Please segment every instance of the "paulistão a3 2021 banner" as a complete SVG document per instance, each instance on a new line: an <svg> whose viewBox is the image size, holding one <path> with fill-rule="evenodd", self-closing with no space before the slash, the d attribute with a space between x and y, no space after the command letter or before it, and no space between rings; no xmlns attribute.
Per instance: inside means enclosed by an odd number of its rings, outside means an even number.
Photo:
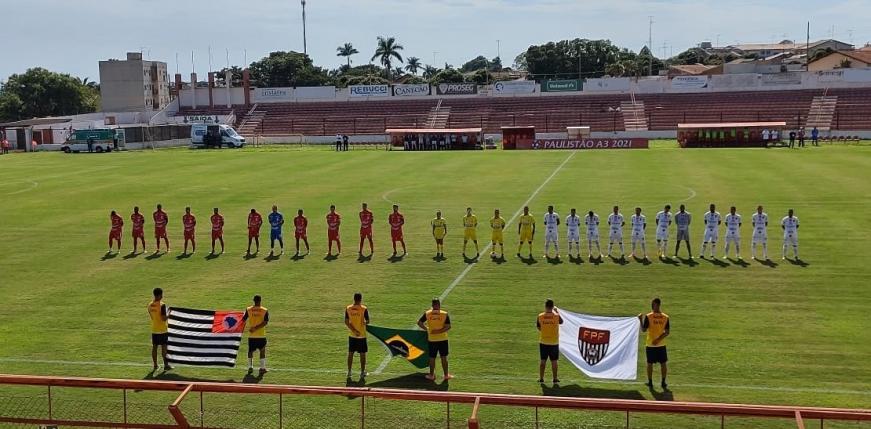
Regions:
<svg viewBox="0 0 871 429"><path fill-rule="evenodd" d="M590 139L538 139L534 140L532 149L550 149L573 150L619 149L648 149L650 140L641 138L613 139L604 138L600 139L588 138Z"/></svg>

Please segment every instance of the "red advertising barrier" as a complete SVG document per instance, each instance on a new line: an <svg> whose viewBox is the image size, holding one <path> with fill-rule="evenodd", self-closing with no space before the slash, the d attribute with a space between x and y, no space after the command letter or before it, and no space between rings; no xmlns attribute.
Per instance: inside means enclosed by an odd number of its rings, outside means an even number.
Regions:
<svg viewBox="0 0 871 429"><path fill-rule="evenodd" d="M649 147L649 139L639 138L615 139L603 138L605 139L586 138L584 139L538 139L534 140L531 147L522 147L518 145L517 149L549 149L572 150L620 149L645 149Z"/></svg>

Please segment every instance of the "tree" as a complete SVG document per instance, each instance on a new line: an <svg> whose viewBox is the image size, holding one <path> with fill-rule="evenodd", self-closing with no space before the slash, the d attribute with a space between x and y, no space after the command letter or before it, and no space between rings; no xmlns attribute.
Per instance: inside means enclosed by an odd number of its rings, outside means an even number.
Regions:
<svg viewBox="0 0 871 429"><path fill-rule="evenodd" d="M490 64L489 71L494 72L501 72L503 69L501 58L497 56L493 58L490 62Z"/></svg>
<svg viewBox="0 0 871 429"><path fill-rule="evenodd" d="M329 84L330 78L327 71L323 68L314 66L310 58L304 54L292 51L277 51L271 53L266 57L250 65L251 78L255 86L264 87L299 86L320 86Z"/></svg>
<svg viewBox="0 0 871 429"><path fill-rule="evenodd" d="M69 75L49 71L42 68L32 68L21 74L12 74L0 88L0 120L15 120L28 119L33 117L60 116L93 112L97 110L99 103L99 92L85 80L80 80Z"/></svg>
<svg viewBox="0 0 871 429"><path fill-rule="evenodd" d="M466 81L462 73L457 70L453 68L448 68L439 72L431 78L431 84L450 83L462 83Z"/></svg>
<svg viewBox="0 0 871 429"><path fill-rule="evenodd" d="M466 77L466 81L470 82L474 82L479 85L484 85L493 82L494 78L492 74L485 69L481 69L476 71L471 75Z"/></svg>
<svg viewBox="0 0 871 429"><path fill-rule="evenodd" d="M425 79L431 79L437 75L441 70L437 68L430 65L426 65L422 74Z"/></svg>
<svg viewBox="0 0 871 429"><path fill-rule="evenodd" d="M399 67L394 68L393 73L394 79L398 79L399 78L404 74L403 69L400 65Z"/></svg>
<svg viewBox="0 0 871 429"><path fill-rule="evenodd" d="M241 87L243 78L243 71L241 67L237 66L233 66L229 68L224 68L218 71L215 79L216 85L221 86L226 86L226 73L229 71L231 74L231 83L232 87Z"/></svg>
<svg viewBox="0 0 871 429"><path fill-rule="evenodd" d="M843 58L839 63L839 68L851 68L852 66L852 62L851 60L847 58Z"/></svg>
<svg viewBox="0 0 871 429"><path fill-rule="evenodd" d="M377 65L371 64L365 64L354 67L350 67L343 65L338 69L330 72L330 76L335 86L340 87L345 87L349 85L366 84L380 84L389 83L383 77L383 69Z"/></svg>
<svg viewBox="0 0 871 429"><path fill-rule="evenodd" d="M392 60L395 59L401 63L404 61L399 51L404 50L403 46L397 43L394 37L389 37L379 36L377 39L377 46L375 52L371 59L373 61L377 59L384 67L387 74L387 79L390 80L390 72L392 69Z"/></svg>
<svg viewBox="0 0 871 429"><path fill-rule="evenodd" d="M350 68L351 60L351 56L360 53L351 43L345 43L345 44L337 48L337 56L346 57L347 63L348 68Z"/></svg>
<svg viewBox="0 0 871 429"><path fill-rule="evenodd" d="M537 78L548 77L575 78L581 74L585 77L602 77L605 73L607 66L618 61L621 53L620 49L608 40L575 39L549 43L542 45L534 45L529 47L525 53L515 59L515 63L518 68L525 67L528 72Z"/></svg>
<svg viewBox="0 0 871 429"><path fill-rule="evenodd" d="M419 57L408 57L406 60L405 70L409 72L414 75L417 75L418 70L422 68Z"/></svg>
<svg viewBox="0 0 871 429"><path fill-rule="evenodd" d="M480 55L465 63L460 67L459 71L463 73L469 73L488 68L489 62L487 58L481 55Z"/></svg>

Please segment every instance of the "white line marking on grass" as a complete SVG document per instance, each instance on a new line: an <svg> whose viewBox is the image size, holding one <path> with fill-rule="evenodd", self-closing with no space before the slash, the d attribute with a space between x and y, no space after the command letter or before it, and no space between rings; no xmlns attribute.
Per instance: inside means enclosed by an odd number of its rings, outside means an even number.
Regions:
<svg viewBox="0 0 871 429"><path fill-rule="evenodd" d="M573 157L578 152L572 152L561 163L533 192L506 223L505 229L508 229L515 220L519 217L522 212L524 207L528 205L540 192ZM473 261L469 263L463 270L448 286L439 296L440 301L444 301L454 289L478 263ZM388 353L374 372L372 374L381 374L390 362L392 358L392 354ZM481 254L486 254L492 246L492 242L488 242L485 247L481 250Z"/></svg>
<svg viewBox="0 0 871 429"><path fill-rule="evenodd" d="M31 183L31 187L22 189L12 192L7 193L4 195L14 195L30 191L34 189L39 186L39 183L35 181L29 180L25 181Z"/></svg>
<svg viewBox="0 0 871 429"><path fill-rule="evenodd" d="M696 191L694 189L687 187L683 187L686 189L690 191L690 196L684 199L679 201L680 202L686 202L696 197L697 195Z"/></svg>
<svg viewBox="0 0 871 429"><path fill-rule="evenodd" d="M411 186L404 186L406 187L401 187L390 190L383 193L381 197L383 201L390 203L391 205L400 203L393 201L389 199L389 197L392 193L411 188Z"/></svg>
<svg viewBox="0 0 871 429"><path fill-rule="evenodd" d="M672 387L684 387L691 388L737 390L800 393L840 394L871 396L871 390L832 389L816 388L740 385L690 383L672 383ZM151 368L152 364L135 362L79 361L26 359L22 358L0 358L0 362L13 363L70 366L105 366L139 368ZM345 374L345 370L335 369L313 368L277 368L270 368L271 372L330 374ZM512 382L517 381L530 382L530 377L519 376L487 375L482 376L468 375L463 379L474 380ZM564 379L564 385L573 384L605 384L627 386L639 386L638 382L630 382L587 379ZM218 370L225 371L228 369L221 367L197 367L197 369ZM381 373L386 376L396 376L407 375L407 373Z"/></svg>

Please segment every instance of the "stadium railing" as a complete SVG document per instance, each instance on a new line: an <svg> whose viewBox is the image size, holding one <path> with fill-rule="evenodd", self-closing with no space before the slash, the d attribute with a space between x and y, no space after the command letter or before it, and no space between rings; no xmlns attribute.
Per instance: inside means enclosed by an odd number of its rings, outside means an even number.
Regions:
<svg viewBox="0 0 871 429"><path fill-rule="evenodd" d="M289 423L283 405L287 396L302 396L313 402L315 397L343 397L347 399L360 399L359 411L352 414L353 427L384 427L381 419L367 422L367 400L410 401L446 404L447 418L441 421L449 428L451 423L451 404L461 404L471 407L467 418L463 419L464 426L473 429L500 427L497 423L488 427L486 419L480 418L480 411L486 406L517 407L534 409L535 419L528 422L531 427L539 428L539 409L548 409L615 412L625 415L625 428L630 427L630 413L712 416L720 416L720 427L726 427L726 417L781 419L794 420L797 428L804 429L806 419L819 420L821 429L826 421L851 422L857 424L871 422L871 410L786 406L591 398L557 397L352 387L322 387L246 384L199 381L128 380L0 374L0 386L5 390L20 388L44 388L44 397L39 401L42 409L32 409L24 416L21 409L12 409L1 391L0 422L31 425L54 425L74 427L110 427L152 429L176 429L224 427L254 427L250 421L240 426L227 426L229 420L220 420L221 424L214 426L204 424L204 393L277 396L277 403L261 401L261 403L276 404L279 416L264 427L340 427L337 418L339 411L327 408L312 426ZM117 419L97 419L93 400L72 410L85 416L79 420L57 415L55 406L59 389L70 389L122 391L123 402L114 404ZM166 408L172 419L162 416L162 422L137 422L131 417L128 397L131 392L179 392ZM197 405L191 404L192 396L199 396L199 413L189 411ZM228 402L236 409L242 401L235 397ZM199 424L188 419L190 415L198 416ZM403 406L402 410L408 413L408 407ZM393 418L384 418L396 424ZM183 412L186 405L189 413ZM238 413L238 409L227 413ZM158 412L150 416L153 420Z"/></svg>

